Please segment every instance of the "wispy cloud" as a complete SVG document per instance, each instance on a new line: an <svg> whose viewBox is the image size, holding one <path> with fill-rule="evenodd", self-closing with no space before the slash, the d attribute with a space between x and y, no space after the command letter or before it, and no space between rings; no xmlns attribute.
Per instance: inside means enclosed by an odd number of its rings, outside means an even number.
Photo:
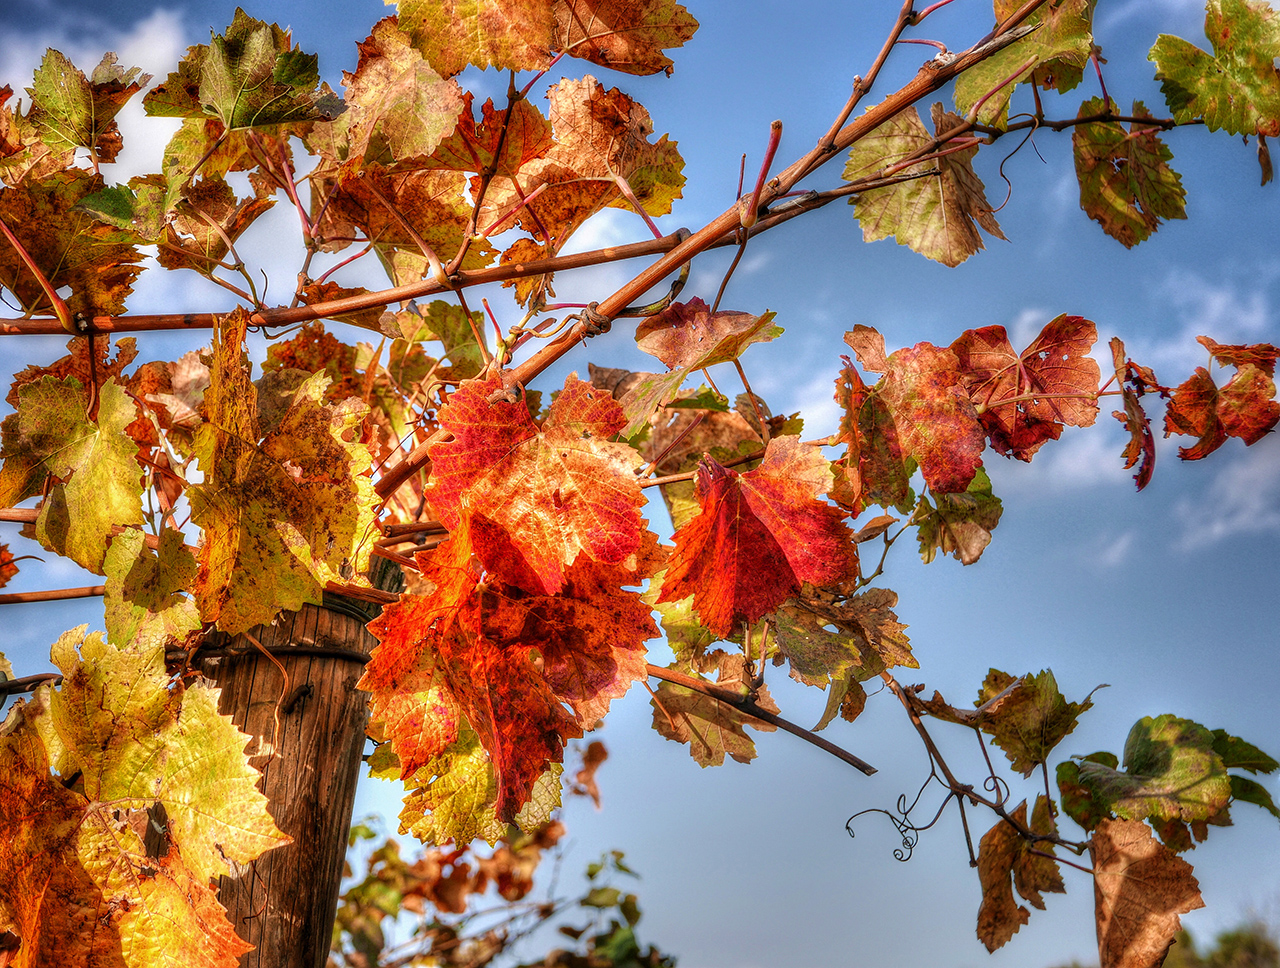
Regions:
<svg viewBox="0 0 1280 968"><path fill-rule="evenodd" d="M1189 552L1235 536L1267 534L1280 531L1280 441L1272 435L1248 449L1223 467L1200 493L1182 500L1175 505L1174 513L1183 528L1178 547ZM1237 445L1236 441L1229 441L1227 447Z"/></svg>

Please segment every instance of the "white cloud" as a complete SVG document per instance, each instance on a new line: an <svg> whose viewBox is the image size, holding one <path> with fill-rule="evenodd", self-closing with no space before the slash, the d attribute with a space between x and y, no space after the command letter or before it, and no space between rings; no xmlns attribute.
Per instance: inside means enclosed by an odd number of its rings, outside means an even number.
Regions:
<svg viewBox="0 0 1280 968"><path fill-rule="evenodd" d="M1195 550L1237 535L1255 535L1280 531L1280 442L1272 435L1246 451L1222 469L1199 495L1179 501L1173 512L1184 530L1178 545L1184 550ZM1237 446L1235 441L1228 441L1227 447Z"/></svg>
<svg viewBox="0 0 1280 968"><path fill-rule="evenodd" d="M1132 485L1131 472L1124 469L1121 453L1124 446L1123 435L1119 425L1105 409L1099 413L1097 425L1087 428L1067 428L1059 440L1046 442L1031 463L1001 459L989 451L986 461L998 494L1043 495L1103 486Z"/></svg>
<svg viewBox="0 0 1280 968"><path fill-rule="evenodd" d="M1237 276L1212 281L1185 267L1173 270L1154 287L1153 296L1157 303L1168 306L1171 324L1164 328L1165 335L1158 339L1131 339L1125 344L1129 357L1156 369L1157 375L1166 381L1181 382L1197 366L1207 365L1207 353L1194 339L1199 335L1209 335L1222 344L1280 340L1272 292L1280 278L1280 263L1265 263L1242 272ZM1167 377L1161 371L1162 367L1170 371Z"/></svg>
<svg viewBox="0 0 1280 968"><path fill-rule="evenodd" d="M107 51L116 52L119 65L127 69L136 66L153 76L152 85L163 80L176 65L188 46L181 17L171 10L157 9L149 16L125 29L95 32L90 40L79 30L74 36L62 27L49 28L30 34L9 30L0 49L0 83L8 83L27 104L26 89L32 85L32 78L49 48L60 50L84 73L89 74ZM131 176L159 169L162 149L181 122L176 119L146 117L138 94L125 106L117 117L125 146L118 163L104 167L103 173L109 183L125 182Z"/></svg>

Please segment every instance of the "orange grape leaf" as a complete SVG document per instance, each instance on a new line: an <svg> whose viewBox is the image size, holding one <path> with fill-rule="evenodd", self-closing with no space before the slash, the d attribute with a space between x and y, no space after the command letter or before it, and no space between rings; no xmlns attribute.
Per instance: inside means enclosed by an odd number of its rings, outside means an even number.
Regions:
<svg viewBox="0 0 1280 968"><path fill-rule="evenodd" d="M741 764L749 762L756 757L755 742L745 731L746 725L763 732L775 731L776 727L740 711L732 706L686 687L662 681L652 698L654 729L665 738L689 746L690 754L701 767L723 765L726 754ZM717 685L745 692L745 658L741 655L724 656L718 677ZM778 708L762 685L754 698L756 705L769 712L778 713Z"/></svg>
<svg viewBox="0 0 1280 968"><path fill-rule="evenodd" d="M1123 342L1117 337L1113 337L1110 342L1115 370L1116 382L1121 388L1125 411L1113 411L1112 416L1125 425L1131 437L1123 452L1126 470L1138 466L1134 478L1138 490L1142 490L1150 481L1155 465L1155 443L1150 424L1140 399L1145 392L1156 385L1154 375L1126 358Z"/></svg>
<svg viewBox="0 0 1280 968"><path fill-rule="evenodd" d="M837 442L846 444L846 453L834 465L837 485L831 496L838 503L858 513L873 504L889 507L901 507L913 503L910 480L916 466L914 458L904 453L891 412L879 393L866 386L848 358L844 356L845 364L837 378L835 400L842 410Z"/></svg>
<svg viewBox="0 0 1280 968"><path fill-rule="evenodd" d="M984 247L977 226L1000 239L1004 238L985 195L985 188L971 166L977 151L976 145L906 168L906 174L919 174L934 168L937 173L884 187L867 190L851 200L866 242L891 237L930 259L954 267ZM893 116L853 146L842 177L851 181L872 176L932 142L914 106ZM935 104L932 110L933 125L940 136L963 121Z"/></svg>
<svg viewBox="0 0 1280 968"><path fill-rule="evenodd" d="M101 178L83 170L75 169L56 173L41 181L28 179L0 193L0 220L4 221L55 290L71 289L65 300L71 312L90 316L119 314L140 270L141 253L134 247L134 234L99 221L94 215L76 208L82 199L103 187ZM0 287L11 292L24 312L33 315L55 315L39 283L11 245L0 246Z"/></svg>
<svg viewBox="0 0 1280 968"><path fill-rule="evenodd" d="M105 54L89 79L61 52L49 49L33 77L33 87L27 91L32 97L31 119L41 133L44 142L55 151L78 148L92 149L98 161L113 161L119 149L119 130L114 117L128 100L149 83L152 75L142 74L140 68L123 69L116 64L116 54Z"/></svg>
<svg viewBox="0 0 1280 968"><path fill-rule="evenodd" d="M541 425L535 424L523 401L488 403L489 397L503 389L500 378L465 382L451 397L437 419L455 438L432 447L433 473L427 497L440 519L451 529L458 525L464 505L496 527L486 531L477 547L484 564L502 579L534 593L555 594L564 584L565 568L583 554L601 564L620 564L640 548L643 527L640 510L644 500L634 474L642 459L631 447L608 440L626 424L622 411L610 395L571 375Z"/></svg>
<svg viewBox="0 0 1280 968"><path fill-rule="evenodd" d="M547 154L554 143L551 124L527 99L521 98L513 102L508 110L497 110L491 98L482 105L482 121L477 125L473 113L473 94L467 91L463 95L453 132L440 143L427 163L432 166L477 173L488 172L509 177L534 160Z"/></svg>
<svg viewBox="0 0 1280 968"><path fill-rule="evenodd" d="M647 75L662 71L670 76L674 63L662 53L664 49L683 46L694 34L699 24L682 5L672 0L559 0L554 5L555 23L553 49L626 74Z"/></svg>
<svg viewBox="0 0 1280 968"><path fill-rule="evenodd" d="M14 375L13 382L5 400L16 410L19 406L19 392L22 386L35 382L47 375L60 380L66 377L73 377L81 384L81 392L87 402L90 397L90 356L94 355L93 370L100 384L111 378L122 384L127 383L122 371L137 358L136 339L127 336L116 341L116 360L110 360L111 342L110 336L76 337L67 342L68 354L46 366L30 365Z"/></svg>
<svg viewBox="0 0 1280 968"><path fill-rule="evenodd" d="M1204 906L1191 866L1155 840L1148 826L1136 820L1102 820L1090 840L1090 854L1094 871L1095 911L1101 968L1150 968L1161 963L1180 926L1180 915Z"/></svg>
<svg viewBox="0 0 1280 968"><path fill-rule="evenodd" d="M262 215L274 206L274 186L255 183L255 194L243 200L238 199L230 185L222 178L205 177L197 180L186 189L185 196L166 220L164 237L167 244L159 247L157 259L166 269L189 268L210 276L230 250L229 244L234 242Z"/></svg>
<svg viewBox="0 0 1280 968"><path fill-rule="evenodd" d="M1032 843L1021 836L1015 823L1038 834L1055 834L1056 830L1047 798L1041 794L1037 798L1031 822L1028 826L1025 800L1010 814L1013 824L1001 818L980 840L978 867L983 896L978 915L977 935L991 953L1001 947L1029 920L1029 911L1017 903L1013 893L1015 887L1022 898L1041 911L1045 906L1040 892L1065 893L1065 886L1056 863L1051 858L1029 853L1033 849L1052 854L1052 845L1045 842Z"/></svg>
<svg viewBox="0 0 1280 968"><path fill-rule="evenodd" d="M580 80L565 79L549 90L550 118L557 143L543 156L528 163L513 177L496 177L485 196L483 224L491 223L496 216L543 185L547 186L519 216L520 226L543 241L551 241L557 251L588 218L605 207L632 208L616 182L616 177L624 178L649 217L668 214L684 183L683 162L675 144L664 135L652 143L653 124L647 110L616 88L606 91L596 79L588 75ZM551 239L542 238L544 229Z"/></svg>
<svg viewBox="0 0 1280 968"><path fill-rule="evenodd" d="M1085 318L1061 315L1050 321L1032 343L1020 354L1012 349L1003 326L990 326L964 332L951 346L960 364L962 379L994 450L1028 462L1045 441L1058 439L1064 426L1092 426L1097 414L1096 396L1100 374L1099 364L1087 355L1097 339L1096 326Z"/></svg>
<svg viewBox="0 0 1280 968"><path fill-rule="evenodd" d="M397 0L399 23L436 72L447 78L453 77L470 64L484 70L491 66L501 70L540 70L548 67L554 25L553 0Z"/></svg>
<svg viewBox="0 0 1280 968"><path fill-rule="evenodd" d="M388 171L375 166L361 170L362 177L338 181L330 177L320 177L318 190L313 194L313 204L323 208L314 230L327 251L338 251L360 237L369 238L399 285L420 281L430 270L429 262L417 242L421 238L441 259L460 249L473 208L464 195L467 180L462 173L444 170ZM490 263L497 250L480 238L471 243L461 267L476 270ZM328 193L328 203L320 201Z"/></svg>
<svg viewBox="0 0 1280 968"><path fill-rule="evenodd" d="M1149 237L1164 219L1185 219L1185 194L1179 175L1168 166L1174 155L1159 137L1160 129L1134 121L1127 132L1118 122L1096 122L1074 126L1072 138L1077 178L1080 185L1081 205L1090 218L1098 222L1106 233L1130 248ZM1093 97L1080 106L1078 117L1095 115L1109 109L1118 114L1114 105ZM1134 101L1131 117L1143 119L1152 118L1142 102Z"/></svg>
<svg viewBox="0 0 1280 968"><path fill-rule="evenodd" d="M954 350L922 342L911 348L899 349L889 356L886 374L874 389L891 414L902 452L917 461L929 487L935 494L966 491L982 464L986 434L964 384L964 370Z"/></svg>
<svg viewBox="0 0 1280 968"><path fill-rule="evenodd" d="M602 565L584 557L567 570L559 596L530 595L494 580L484 583L472 553L473 521L465 516L445 543L424 561L424 577L435 589L428 596L404 595L369 626L380 641L359 685L372 693L372 714L394 749L404 779L420 774L469 728L477 734L497 785L492 804L503 822L514 818L533 795L539 777L563 758L564 741L582 733L562 704L571 703L583 722L594 723L630 683L645 676L644 642L657 633L648 608L637 593L620 586L640 584L660 562L652 537L633 566ZM483 779L468 769L470 790Z"/></svg>
<svg viewBox="0 0 1280 968"><path fill-rule="evenodd" d="M364 163L386 164L429 155L453 132L458 114L466 101L456 82L442 78L410 44L408 36L398 28L396 17L386 17L374 26L368 38L358 43L359 59L356 72L342 72L347 111L328 125L331 130L325 134L333 143L331 161L354 167Z"/></svg>
<svg viewBox="0 0 1280 968"><path fill-rule="evenodd" d="M1229 436L1239 437L1249 446L1270 433L1280 419L1280 403L1275 402L1276 387L1272 376L1277 350L1266 343L1251 347L1220 347L1215 342L1212 346L1222 351L1219 362L1235 366L1237 371L1223 388L1218 387L1207 369L1199 366L1189 379L1175 389L1165 414L1165 437L1176 433L1200 438L1192 447L1179 449L1179 456L1186 461L1202 459L1220 447Z"/></svg>
<svg viewBox="0 0 1280 968"><path fill-rule="evenodd" d="M723 638L744 622L752 624L800 590L803 581L821 585L836 583L856 570L857 560L851 534L839 510L818 498L833 486L829 465L818 448L801 443L798 437L786 436L771 440L761 465L741 475L707 457L699 464L696 489L701 512L675 534L676 544L658 602L674 601L693 595L693 605L706 627Z"/></svg>
<svg viewBox="0 0 1280 968"><path fill-rule="evenodd" d="M196 432L194 447L204 480L188 489L193 521L205 530L196 589L202 619L232 634L271 620L280 610L296 610L305 602L318 603L325 580L338 577L344 566L363 575L371 550L376 498L366 471L372 461L366 446L343 438L362 424L367 407L352 397L332 407L322 403L329 380L320 373L302 382L276 428L261 443L257 396L241 358L248 314L240 309L219 321L204 406L207 420Z"/></svg>

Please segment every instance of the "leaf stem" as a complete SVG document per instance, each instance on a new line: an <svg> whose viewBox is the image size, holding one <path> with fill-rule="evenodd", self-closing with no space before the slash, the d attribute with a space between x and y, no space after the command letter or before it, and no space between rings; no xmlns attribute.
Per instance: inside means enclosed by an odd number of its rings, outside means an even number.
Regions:
<svg viewBox="0 0 1280 968"><path fill-rule="evenodd" d="M649 664L647 668L648 675L687 688L732 707L745 714L791 733L843 761L868 776L876 773L877 769L851 753L810 731L760 707L747 697L738 695L731 690L713 683Z"/></svg>

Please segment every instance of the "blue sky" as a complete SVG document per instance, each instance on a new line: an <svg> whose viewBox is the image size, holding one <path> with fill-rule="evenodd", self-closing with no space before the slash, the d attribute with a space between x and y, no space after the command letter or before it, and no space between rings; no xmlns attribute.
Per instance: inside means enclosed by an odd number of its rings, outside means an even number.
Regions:
<svg viewBox="0 0 1280 968"><path fill-rule="evenodd" d="M1234 440L1203 464L1181 464L1173 441L1162 441L1155 480L1140 496L1119 461L1123 433L1104 410L1096 427L1068 432L1027 466L987 455L1005 515L983 560L969 569L948 558L924 567L903 541L883 580L896 591L922 669L902 676L966 703L992 665L1016 674L1052 667L1067 698L1078 699L1102 682L1093 710L1059 748L1062 755L1120 748L1135 718L1172 712L1242 736L1280 754L1277 551L1280 528L1280 447L1273 435L1248 450ZM615 846L641 871L642 935L679 956L683 968L750 968L763 965L1038 966L1095 959L1091 883L1068 871L1066 897L1052 896L1005 949L989 957L973 935L980 892L954 811L923 837L910 863L897 864L887 822L864 816L852 842L842 829L848 815L913 793L926 774L924 754L892 697L877 694L856 724L833 724L827 735L881 768L867 779L783 733L763 736L755 763L701 770L683 749L652 732L647 694L637 689L615 704L602 735L612 754L601 772L603 811L575 801L565 813L572 841L564 876ZM1226 342L1280 342L1280 187L1259 188L1253 145L1191 127L1168 137L1188 195L1188 221L1172 223L1132 252L1107 237L1079 209L1068 135L1044 134L1004 165L1014 193L998 217L1007 236L955 270L936 265L888 241L864 245L849 207L837 203L754 241L726 294L725 308L775 312L787 335L743 360L754 386L776 411L804 410L807 438L834 430L832 386L846 330L860 322L882 330L890 349L924 340L946 344L966 328L1003 323L1020 347L1060 311L1088 316L1105 339L1119 334L1133 356L1173 385L1205 362L1196 334ZM811 146L847 96L852 75L867 69L900 4L892 0L774 3L709 1L689 5L703 27L675 59L674 76L638 79L589 70L639 99L686 158L686 195L662 226L698 228L733 200L741 153L754 171L775 117L786 124L778 168ZM0 8L0 80L21 91L47 45L60 48L88 70L107 49L163 78L186 48L229 24L235 4L11 0ZM1218 830L1190 855L1209 907L1185 920L1201 936L1280 905L1280 825L1243 805L1232 828ZM1109 91L1124 106L1137 97L1159 114L1163 103L1144 54L1160 31L1203 44L1203 6L1179 0L1100 3L1096 25ZM281 1L247 5L250 15L287 25L336 88L341 69L354 69L356 43L388 9L371 0L344 0L317 16L315 5ZM100 602L5 607L6 651L21 674L46 668L48 644L81 621L101 628ZM156 270L129 302L135 312L224 309L221 291ZM985 0L955 0L914 33L961 49L990 28L991 11ZM619 326L545 376L548 390L588 363L651 367ZM136 108L123 121L127 152L109 180L155 169L168 122L140 123ZM278 255L297 234L282 206L245 254L289 286L295 269ZM788 682L777 669L768 681L786 716L804 724L818 720L823 696ZM639 219L612 211L579 233L577 248L644 238ZM599 299L627 277L627 266L557 280L561 299ZM62 340L7 337L4 370L62 355ZM88 584L70 565L25 570L13 590ZM686 293L712 300L728 256L723 251L698 260ZM910 76L931 49L900 47L870 102ZM980 781L971 736L933 730L958 767ZM159 335L142 339L143 358L171 359L197 344L189 335ZM977 166L996 205L1005 193L995 168L1013 147L1005 142L982 151ZM372 782L363 785L356 812L397 813L393 788ZM1048 111L1061 118L1099 91L1090 78ZM463 74L481 95L506 89L504 79ZM836 185L839 161L805 188ZM978 833L991 821L969 814Z"/></svg>

